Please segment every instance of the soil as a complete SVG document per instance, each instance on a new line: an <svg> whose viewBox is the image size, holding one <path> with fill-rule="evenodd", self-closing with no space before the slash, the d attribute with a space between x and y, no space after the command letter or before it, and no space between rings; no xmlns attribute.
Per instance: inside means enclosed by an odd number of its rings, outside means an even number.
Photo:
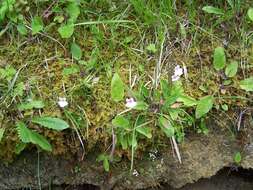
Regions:
<svg viewBox="0 0 253 190"><path fill-rule="evenodd" d="M168 185L163 185L156 187L145 189L148 190L252 190L253 188L253 184L252 180L253 176L253 170L247 170L240 168L225 168L221 170L214 176L213 176L209 179L201 179L194 183L185 185L183 188L175 189ZM89 185L85 184L87 185L71 186L64 185L60 186L56 186L51 189L58 190L99 190L100 188L96 186ZM45 190L48 189L47 187Z"/></svg>

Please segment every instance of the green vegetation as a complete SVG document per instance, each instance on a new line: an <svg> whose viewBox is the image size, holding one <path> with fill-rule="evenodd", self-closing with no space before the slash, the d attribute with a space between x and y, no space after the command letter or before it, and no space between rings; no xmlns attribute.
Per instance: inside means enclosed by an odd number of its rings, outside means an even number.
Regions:
<svg viewBox="0 0 253 190"><path fill-rule="evenodd" d="M94 150L99 151L97 161L102 162L105 170L109 171L110 165L118 156L121 160L125 156L131 160L131 170L134 169L134 159L140 157L151 147L161 148L171 142L179 161L181 160L179 143L183 143L188 133L196 132L208 135L207 120L225 112L228 118L233 118L234 110L252 109L253 73L253 36L251 31L253 26L253 8L249 8L250 1L230 0L203 1L191 0L180 1L166 0L130 0L122 2L107 0L64 0L49 1L3 0L0 4L0 124L0 158L9 161L26 148L38 148L60 155L72 154L81 150L85 153Z"/></svg>

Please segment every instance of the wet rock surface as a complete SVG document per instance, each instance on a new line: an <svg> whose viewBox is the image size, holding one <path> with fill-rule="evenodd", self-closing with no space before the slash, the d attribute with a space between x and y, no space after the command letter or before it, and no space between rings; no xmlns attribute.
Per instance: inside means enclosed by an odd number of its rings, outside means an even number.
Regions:
<svg viewBox="0 0 253 190"><path fill-rule="evenodd" d="M252 146L253 141L251 141L252 131L248 130L246 133L246 140L243 144L227 130L222 131L212 128L208 136L202 135L190 135L186 138L184 143L180 144L180 151L183 163L179 164L170 146L166 147L155 159L151 159L147 156L141 159L135 160L135 169L139 175L133 175L129 171L129 160L123 160L113 165L109 173L103 171L102 164L95 161L97 155L91 154L81 161L76 157L71 157L67 159L62 157L54 157L40 152L38 161L38 155L35 151L29 152L24 152L14 163L7 165L3 163L0 164L0 189L18 189L23 188L38 189L38 187L46 188L49 186L56 186L61 187L64 183L66 189L83 188L82 184L91 184L84 189L113 189L117 190L122 189L136 189L155 188L162 184L166 184L166 187L160 186L160 189L168 189L168 186L175 188L182 188L182 190L213 189L225 189L228 187L233 190L234 185L238 189L252 189L252 183L231 177L228 179L226 175L210 180L206 180L202 178L209 178L225 167L230 167L234 166L233 155L238 151L243 150L242 155L243 157L240 166L244 168L253 168ZM194 183L201 179L198 183L191 185L184 186L189 183ZM224 181L229 183L226 184L220 183ZM206 185L209 187L202 188ZM211 185L209 181L212 181Z"/></svg>

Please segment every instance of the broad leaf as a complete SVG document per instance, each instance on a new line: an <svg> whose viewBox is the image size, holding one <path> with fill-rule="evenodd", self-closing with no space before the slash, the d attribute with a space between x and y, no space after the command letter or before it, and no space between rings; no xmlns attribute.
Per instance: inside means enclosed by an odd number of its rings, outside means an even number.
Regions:
<svg viewBox="0 0 253 190"><path fill-rule="evenodd" d="M204 11L211 14L222 15L224 14L224 11L221 9L211 6L205 6L201 9Z"/></svg>
<svg viewBox="0 0 253 190"><path fill-rule="evenodd" d="M148 104L144 103L146 102L140 101L138 102L137 102L136 106L133 107L133 109L138 110L147 110L148 108Z"/></svg>
<svg viewBox="0 0 253 190"><path fill-rule="evenodd" d="M182 95L176 100L179 102L183 102L184 106L190 107L196 105L197 103L197 101L193 98L186 95Z"/></svg>
<svg viewBox="0 0 253 190"><path fill-rule="evenodd" d="M28 32L27 29L24 24L18 24L17 27L18 32L22 35L27 35Z"/></svg>
<svg viewBox="0 0 253 190"><path fill-rule="evenodd" d="M197 119L202 117L203 116L211 110L213 106L214 100L213 96L206 96L202 98L198 101L196 109L196 111L195 115Z"/></svg>
<svg viewBox="0 0 253 190"><path fill-rule="evenodd" d="M112 124L116 127L122 128L125 129L130 130L130 124L129 120L124 117L120 115L118 116L117 116L112 120Z"/></svg>
<svg viewBox="0 0 253 190"><path fill-rule="evenodd" d="M62 38L70 38L72 35L74 31L74 24L65 24L67 25L62 25L59 29L58 27L58 32L59 32Z"/></svg>
<svg viewBox="0 0 253 190"><path fill-rule="evenodd" d="M77 73L81 72L80 71L80 69L78 65L74 64L73 64L69 67L65 67L63 70L63 75L66 76L71 75Z"/></svg>
<svg viewBox="0 0 253 190"><path fill-rule="evenodd" d="M36 16L36 17L33 18L32 21L31 25L32 29L32 33L33 35L36 34L42 30L43 30L43 23L41 17Z"/></svg>
<svg viewBox="0 0 253 190"><path fill-rule="evenodd" d="M43 102L44 101L38 100L33 100L33 101L26 103L22 103L18 105L18 109L21 111L32 109L34 108L39 109L43 108L45 106Z"/></svg>
<svg viewBox="0 0 253 190"><path fill-rule="evenodd" d="M80 10L78 4L74 2L70 3L69 3L66 9L67 13L69 14L70 18L73 22L75 22L80 13Z"/></svg>
<svg viewBox="0 0 253 190"><path fill-rule="evenodd" d="M247 14L250 20L253 21L253 8L249 8L247 12Z"/></svg>
<svg viewBox="0 0 253 190"><path fill-rule="evenodd" d="M31 132L30 138L31 136L31 143L39 145L42 149L48 151L52 151L52 147L50 143L46 140L46 138L39 134L33 131L29 131Z"/></svg>
<svg viewBox="0 0 253 190"><path fill-rule="evenodd" d="M32 122L40 125L47 128L53 129L59 131L69 128L69 125L63 120L58 118L46 117L36 117L38 118L34 118L33 117Z"/></svg>
<svg viewBox="0 0 253 190"><path fill-rule="evenodd" d="M151 129L148 127L136 127L136 131L141 134L147 137L148 138L152 138L152 136Z"/></svg>
<svg viewBox="0 0 253 190"><path fill-rule="evenodd" d="M160 117L159 118L159 123L162 130L165 134L167 137L171 137L174 136L175 130L173 126L171 125L170 121L165 118L162 116Z"/></svg>
<svg viewBox="0 0 253 190"><path fill-rule="evenodd" d="M19 154L26 148L27 144L25 143L21 142L17 144L15 148L15 153L18 154Z"/></svg>
<svg viewBox="0 0 253 190"><path fill-rule="evenodd" d="M96 161L100 162L103 161L103 166L106 172L107 171L108 173L109 169L109 163L108 156L104 154L100 154L96 160Z"/></svg>
<svg viewBox="0 0 253 190"><path fill-rule="evenodd" d="M74 41L71 45L71 53L73 58L77 60L80 60L82 57L82 51L78 44L77 45Z"/></svg>
<svg viewBox="0 0 253 190"><path fill-rule="evenodd" d="M111 84L111 98L115 101L117 102L123 100L124 96L124 84L120 77L117 73L115 73L112 79Z"/></svg>
<svg viewBox="0 0 253 190"><path fill-rule="evenodd" d="M238 63L235 61L232 62L228 65L227 66L225 70L225 73L227 77L234 77L236 75L238 68Z"/></svg>
<svg viewBox="0 0 253 190"><path fill-rule="evenodd" d="M214 67L216 70L220 70L224 68L226 63L226 60L225 51L223 47L217 47L216 49L215 47L213 58L213 63Z"/></svg>
<svg viewBox="0 0 253 190"><path fill-rule="evenodd" d="M240 87L244 90L249 91L253 91L253 77L251 77L246 79L245 79L241 81L240 82Z"/></svg>
<svg viewBox="0 0 253 190"><path fill-rule="evenodd" d="M124 151L125 150L128 148L128 141L127 136L126 136L122 133L120 133L119 137L119 141Z"/></svg>
<svg viewBox="0 0 253 190"><path fill-rule="evenodd" d="M105 171L108 172L109 172L109 161L107 157L103 160L103 166Z"/></svg>
<svg viewBox="0 0 253 190"><path fill-rule="evenodd" d="M18 122L16 125L17 130L18 134L19 137L22 142L27 143L31 142L31 130L27 128L25 124L22 122Z"/></svg>

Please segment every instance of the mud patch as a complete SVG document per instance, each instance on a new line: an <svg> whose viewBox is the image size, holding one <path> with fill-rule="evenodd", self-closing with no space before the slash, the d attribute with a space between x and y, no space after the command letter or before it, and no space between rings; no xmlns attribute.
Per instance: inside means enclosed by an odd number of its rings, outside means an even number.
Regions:
<svg viewBox="0 0 253 190"><path fill-rule="evenodd" d="M185 185L183 188L177 189L171 187L171 186L164 184L157 187L149 188L143 190L252 190L253 188L253 170L248 170L241 168L224 168L221 170L215 175L208 179L201 179L194 183ZM56 190L100 190L100 188L96 186L90 185L84 184L86 185L71 186L67 185L55 186L51 188L51 189ZM44 189L45 190L46 190L50 189L49 187Z"/></svg>

